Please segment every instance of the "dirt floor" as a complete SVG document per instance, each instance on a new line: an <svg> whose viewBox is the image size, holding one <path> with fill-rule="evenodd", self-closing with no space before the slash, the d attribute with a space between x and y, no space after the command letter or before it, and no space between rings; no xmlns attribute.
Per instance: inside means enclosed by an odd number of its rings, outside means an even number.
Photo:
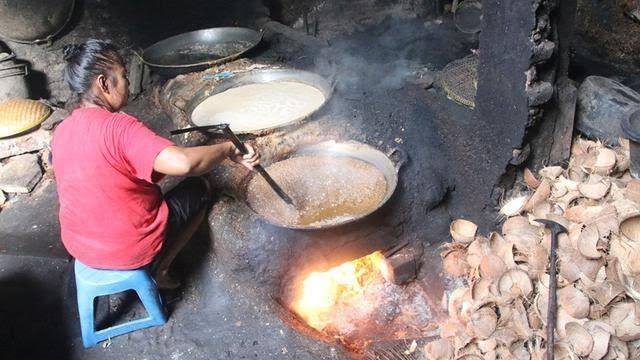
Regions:
<svg viewBox="0 0 640 360"><path fill-rule="evenodd" d="M452 60L465 56L476 44L474 38L456 32L449 19L388 19L332 40L329 47L319 52L308 52L290 39L275 34L251 55L258 61L279 63L320 72L337 69L339 75L335 98L319 115L319 123L331 124L360 140L381 148L404 147L410 160L400 173L401 181L394 197L371 221L381 220L397 237L406 237L425 246L421 281L435 290L434 297L438 297L444 286L439 278L440 264L437 246L448 239L448 226L452 218L472 216L484 230L490 228L498 218L493 210L485 207L490 189L473 190L474 176L496 178L497 174L469 174L469 152L483 150L468 147L461 132L473 128L470 110L449 100L436 88L427 90L413 82L416 66L435 72ZM172 313L167 325L119 337L90 350L82 349L75 305L75 294L71 263L66 260L0 255L0 315L6 325L0 331L0 350L7 359L339 359L348 357L338 343L324 342L290 327L287 315L273 297L280 273L269 273L268 255L284 255L281 245L263 247L272 237L265 237L262 230L269 228L258 221L252 231L261 241L224 243L224 236L215 236L217 223L204 226L178 259L177 269L186 281L180 290L162 294ZM139 117L162 136L175 126L153 101L153 89L162 82L158 80L130 105L126 111ZM136 316L141 309L130 305L130 298L121 296L99 306L98 317L105 318L107 305L115 314L124 313L124 319ZM96 1L108 26L136 23L136 19L115 16L110 12L130 5L119 2L111 9ZM214 207L214 213L230 217L248 214L243 205L226 198ZM147 45L156 37L147 32L126 37L133 44ZM55 83L49 87L49 96L64 98L64 91ZM80 40L81 35L72 31L59 44ZM108 30L78 21L79 27L90 28L108 35ZM163 5L153 11L168 15L174 7ZM191 26L216 26L224 23L204 21ZM55 211L56 203L43 205ZM174 23L173 32L181 27ZM226 23L248 23L230 20ZM163 185L169 188L174 180Z"/></svg>

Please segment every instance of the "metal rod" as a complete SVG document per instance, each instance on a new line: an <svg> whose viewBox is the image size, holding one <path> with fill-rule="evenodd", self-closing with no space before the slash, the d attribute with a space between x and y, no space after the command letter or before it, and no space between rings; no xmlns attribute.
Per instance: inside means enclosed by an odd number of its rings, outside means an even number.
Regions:
<svg viewBox="0 0 640 360"><path fill-rule="evenodd" d="M205 126L197 126L180 129L173 130L169 133L172 135L175 135L189 132L201 130L204 131L209 130L213 130L213 129L217 130L221 129L221 125L209 125Z"/></svg>
<svg viewBox="0 0 640 360"><path fill-rule="evenodd" d="M288 204L295 207L295 205L293 201L282 189L273 179L261 165L257 165L253 167L267 182L280 198ZM246 154L248 153L248 149L246 147L227 125L220 128L230 141L239 149L241 153Z"/></svg>
<svg viewBox="0 0 640 360"><path fill-rule="evenodd" d="M222 131L222 134L235 145L242 154L247 154L248 150L244 144L230 128L228 124L215 124L217 125L197 126L181 129L172 130L169 134L174 135L200 130L204 131L209 130L215 130ZM288 204L295 207L295 205L293 201L272 178L260 164L253 167L267 182L280 198Z"/></svg>
<svg viewBox="0 0 640 360"><path fill-rule="evenodd" d="M556 321L557 299L556 293L557 281L556 277L557 267L556 265L557 261L557 250L558 234L552 230L551 238L550 259L550 269L548 302L547 321L547 360L554 360L554 333Z"/></svg>

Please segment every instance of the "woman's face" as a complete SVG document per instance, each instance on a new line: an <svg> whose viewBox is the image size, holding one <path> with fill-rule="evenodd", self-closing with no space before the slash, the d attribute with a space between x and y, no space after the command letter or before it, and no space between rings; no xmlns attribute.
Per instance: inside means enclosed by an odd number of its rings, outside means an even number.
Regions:
<svg viewBox="0 0 640 360"><path fill-rule="evenodd" d="M102 92L105 100L113 112L118 111L128 103L129 91L129 83L125 67L119 64L111 70L107 80L108 85L107 90Z"/></svg>

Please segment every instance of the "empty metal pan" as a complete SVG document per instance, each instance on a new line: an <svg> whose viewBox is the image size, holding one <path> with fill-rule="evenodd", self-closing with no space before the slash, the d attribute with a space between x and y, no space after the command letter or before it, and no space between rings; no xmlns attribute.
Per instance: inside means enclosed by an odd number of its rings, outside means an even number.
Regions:
<svg viewBox="0 0 640 360"><path fill-rule="evenodd" d="M165 39L145 49L142 55L143 61L155 71L166 76L171 77L185 73L203 70L209 67L236 59L242 54L254 47L261 41L262 33L248 28L234 27L219 27L188 32Z"/></svg>

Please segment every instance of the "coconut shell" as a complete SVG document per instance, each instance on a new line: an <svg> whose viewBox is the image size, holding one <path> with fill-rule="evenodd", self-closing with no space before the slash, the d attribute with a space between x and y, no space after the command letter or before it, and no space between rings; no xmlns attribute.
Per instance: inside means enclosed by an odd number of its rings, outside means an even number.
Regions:
<svg viewBox="0 0 640 360"><path fill-rule="evenodd" d="M502 230L506 241L515 245L516 249L524 253L528 252L534 246L540 242L542 233L542 227L534 225L529 222L527 218L520 216L515 216L506 220L503 225Z"/></svg>
<svg viewBox="0 0 640 360"><path fill-rule="evenodd" d="M535 306L530 306L527 310L527 318L531 329L534 330L541 330L543 327L543 323L535 308Z"/></svg>
<svg viewBox="0 0 640 360"><path fill-rule="evenodd" d="M621 340L615 336L611 336L610 340L609 347L607 354L601 359L606 360L620 360L629 359L629 350L626 342Z"/></svg>
<svg viewBox="0 0 640 360"><path fill-rule="evenodd" d="M603 306L599 304L592 304L590 307L589 315L589 319L595 320L599 320L603 318L606 314L607 313L607 309Z"/></svg>
<svg viewBox="0 0 640 360"><path fill-rule="evenodd" d="M580 167L576 167L573 162L572 160L569 165L569 167L567 171L568 178L573 181L580 182L584 181L587 177L587 175Z"/></svg>
<svg viewBox="0 0 640 360"><path fill-rule="evenodd" d="M584 226L581 224L572 222L567 229L568 239L569 243L573 248L578 249L578 245L579 239L582 234Z"/></svg>
<svg viewBox="0 0 640 360"><path fill-rule="evenodd" d="M570 315L562 308L558 308L556 329L560 338L564 340L567 336L567 330L566 328L567 324L572 323L572 322L577 323L581 325L585 323L588 319L579 319L575 318Z"/></svg>
<svg viewBox="0 0 640 360"><path fill-rule="evenodd" d="M565 195L569 192L569 190L566 186L559 182L557 182L552 185L550 194L550 198L553 199L558 199Z"/></svg>
<svg viewBox="0 0 640 360"><path fill-rule="evenodd" d="M598 175L591 175L586 182L584 182L578 185L578 189L583 196L590 199L597 200L602 199L606 195L609 190L612 182L608 179Z"/></svg>
<svg viewBox="0 0 640 360"><path fill-rule="evenodd" d="M526 359L530 358L530 354L523 340L514 343L510 346L508 350L509 350L508 354L509 354L515 359ZM507 354L502 354L501 359L505 359L508 358Z"/></svg>
<svg viewBox="0 0 640 360"><path fill-rule="evenodd" d="M633 179L629 181L630 182L626 185L625 192L625 198L626 198L638 204L640 204L640 180Z"/></svg>
<svg viewBox="0 0 640 360"><path fill-rule="evenodd" d="M566 341L572 346L573 352L580 356L584 357L589 355L593 349L594 343L593 337L589 333L586 329L579 324L574 322L571 322L565 325L566 337Z"/></svg>
<svg viewBox="0 0 640 360"><path fill-rule="evenodd" d="M635 305L631 302L619 302L611 307L609 311L609 323L614 325L616 337L624 341L634 341L640 339L640 325L635 324Z"/></svg>
<svg viewBox="0 0 640 360"><path fill-rule="evenodd" d="M640 273L640 249L637 243L629 241L628 239L621 237L613 236L610 242L610 249L609 249L611 257L615 258L620 266L624 275L632 277Z"/></svg>
<svg viewBox="0 0 640 360"><path fill-rule="evenodd" d="M581 138L576 138L573 143L571 147L571 156L574 157L586 154L593 148L596 146L596 143L590 140L585 139Z"/></svg>
<svg viewBox="0 0 640 360"><path fill-rule="evenodd" d="M477 231L477 225L470 221L462 219L457 219L452 222L450 226L450 234L454 240L460 243L467 244L471 243L474 239L475 235Z"/></svg>
<svg viewBox="0 0 640 360"><path fill-rule="evenodd" d="M544 288L538 287L538 292L536 293L532 308L533 308L535 314L546 327L547 321L548 299L548 289Z"/></svg>
<svg viewBox="0 0 640 360"><path fill-rule="evenodd" d="M516 269L508 271L501 276L497 286L501 295L516 297L521 296L526 297L530 296L533 291L533 285L527 273L521 270L514 270Z"/></svg>
<svg viewBox="0 0 640 360"><path fill-rule="evenodd" d="M624 194L622 197L611 202L611 203L615 208L621 225L627 220L631 219L631 218L636 216L640 216L640 204L634 202L625 198L624 199Z"/></svg>
<svg viewBox="0 0 640 360"><path fill-rule="evenodd" d="M528 273L531 279L537 279L540 275L545 273L549 262L548 253L542 245L535 245L528 254Z"/></svg>
<svg viewBox="0 0 640 360"><path fill-rule="evenodd" d="M473 281L470 287L471 293L472 298L474 302L478 303L483 302L487 299L493 298L497 295L497 291L492 280L484 278L480 278Z"/></svg>
<svg viewBox="0 0 640 360"><path fill-rule="evenodd" d="M552 166L550 167L546 167L542 169L539 171L539 175L544 178L551 180L554 180L564 172L563 168L559 166Z"/></svg>
<svg viewBox="0 0 640 360"><path fill-rule="evenodd" d="M469 246L467 249L467 263L473 268L478 268L483 257L491 253L491 246L488 239L484 237L478 236Z"/></svg>
<svg viewBox="0 0 640 360"><path fill-rule="evenodd" d="M578 238L577 243L577 248L581 255L589 259L598 259L603 255L598 250L598 241L600 238L597 227L593 224L592 224L585 227Z"/></svg>
<svg viewBox="0 0 640 360"><path fill-rule="evenodd" d="M576 190L574 191L569 191L564 195L556 200L555 204L559 206L562 210L565 210L575 203L575 201L579 199L582 195L581 195L580 191Z"/></svg>
<svg viewBox="0 0 640 360"><path fill-rule="evenodd" d="M623 221L620 225L620 233L630 240L640 245L640 215L636 216L633 216Z"/></svg>
<svg viewBox="0 0 640 360"><path fill-rule="evenodd" d="M470 292L468 288L458 288L453 291L449 297L448 304L448 309L447 307L449 317L457 320L462 318L462 314L464 310L471 307L472 303Z"/></svg>
<svg viewBox="0 0 640 360"><path fill-rule="evenodd" d="M513 244L506 241L503 237L496 233L492 233L490 236L490 242L493 255L494 254L501 258L504 263L505 263L506 269L512 269L518 267L515 263L513 251Z"/></svg>
<svg viewBox="0 0 640 360"><path fill-rule="evenodd" d="M592 286L586 287L583 288L586 295L593 299L596 303L604 307L608 306L614 299L619 298L624 295L625 290L622 284L607 280L603 282L596 283Z"/></svg>
<svg viewBox="0 0 640 360"><path fill-rule="evenodd" d="M596 277L598 272L604 263L603 259L591 260L584 257L576 250L571 248L558 248L558 254L559 262L558 266L560 275L570 282L574 282L581 278L581 274L583 274L593 281Z"/></svg>
<svg viewBox="0 0 640 360"><path fill-rule="evenodd" d="M551 185L549 179L544 179L540 184L534 193L529 199L525 206L525 211L531 211L538 204L547 200L551 193Z"/></svg>
<svg viewBox="0 0 640 360"><path fill-rule="evenodd" d="M424 352L428 360L448 360L452 358L454 354L453 346L448 340L444 339L439 339L429 343L424 346Z"/></svg>
<svg viewBox="0 0 640 360"><path fill-rule="evenodd" d="M456 358L456 360L484 360L486 359L482 356L477 354L465 354Z"/></svg>
<svg viewBox="0 0 640 360"><path fill-rule="evenodd" d="M577 360L578 358L577 354L574 353L572 347L567 343L555 343L553 353L554 351L554 360ZM539 360L547 359L545 357Z"/></svg>
<svg viewBox="0 0 640 360"><path fill-rule="evenodd" d="M595 224L601 237L605 237L612 233L618 233L620 224L615 206L608 204L603 206L597 206L589 207L585 215L584 224L586 225Z"/></svg>
<svg viewBox="0 0 640 360"><path fill-rule="evenodd" d="M583 292L573 286L568 286L557 290L557 299L558 305L564 309L571 316L579 319L588 317L590 305L589 300Z"/></svg>
<svg viewBox="0 0 640 360"><path fill-rule="evenodd" d="M527 317L527 312L523 304L522 299L518 298L514 300L513 306L513 310L510 321L512 327L520 337L527 339L532 337L533 333Z"/></svg>
<svg viewBox="0 0 640 360"><path fill-rule="evenodd" d="M530 189L537 189L541 182L536 177L531 171L530 169L526 168L525 167L523 175L525 183Z"/></svg>
<svg viewBox="0 0 640 360"><path fill-rule="evenodd" d="M618 173L622 173L628 170L630 166L630 158L628 150L626 151L622 149L616 149L616 165L614 171Z"/></svg>
<svg viewBox="0 0 640 360"><path fill-rule="evenodd" d="M631 359L640 359L640 341L636 341L628 343L629 352L630 350L629 357Z"/></svg>
<svg viewBox="0 0 640 360"><path fill-rule="evenodd" d="M511 346L515 341L519 340L517 335L514 330L507 327L498 327L494 333L492 337L496 340L499 346L501 345L507 347Z"/></svg>
<svg viewBox="0 0 640 360"><path fill-rule="evenodd" d="M598 149L594 165L593 170L596 174L603 175L608 175L614 170L617 158L615 151L607 148Z"/></svg>
<svg viewBox="0 0 640 360"><path fill-rule="evenodd" d="M469 265L466 260L467 257L466 250L457 250L448 252L443 258L443 268L444 272L453 277L460 277L464 276L468 273L470 269Z"/></svg>
<svg viewBox="0 0 640 360"><path fill-rule="evenodd" d="M486 353L495 350L497 346L497 342L495 339L491 338L490 339L478 341L478 346L480 350L484 353Z"/></svg>
<svg viewBox="0 0 640 360"><path fill-rule="evenodd" d="M506 217L510 217L518 215L522 213L531 195L521 195L512 198L506 201L500 209L500 213Z"/></svg>
<svg viewBox="0 0 640 360"><path fill-rule="evenodd" d="M551 213L553 208L550 202L548 201L543 201L535 206L532 211L529 215L533 217L528 220L532 221L538 218L544 218L548 215L547 214Z"/></svg>
<svg viewBox="0 0 640 360"><path fill-rule="evenodd" d="M467 334L473 337L483 340L488 339L492 335L496 328L498 319L496 314L494 310L489 307L484 307L474 312L470 317L469 321L466 328Z"/></svg>
<svg viewBox="0 0 640 360"><path fill-rule="evenodd" d="M496 255L490 254L483 257L481 261L480 268L480 275L484 278L495 280L501 277L503 273L507 270L506 266L503 260Z"/></svg>

